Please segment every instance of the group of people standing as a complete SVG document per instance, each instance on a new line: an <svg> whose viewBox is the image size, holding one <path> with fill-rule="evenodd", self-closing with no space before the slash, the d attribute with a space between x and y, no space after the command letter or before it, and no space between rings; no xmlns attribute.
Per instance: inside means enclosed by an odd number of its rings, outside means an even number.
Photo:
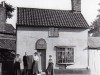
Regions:
<svg viewBox="0 0 100 75"><path fill-rule="evenodd" d="M27 55L26 51L25 54L23 57L23 63L24 69L22 74L25 75L29 75L29 74L33 75L37 75L39 72L38 67L38 63L39 59L38 54L37 52L34 53L34 57L31 55ZM14 74L17 75L21 75L20 66L21 60L19 56L21 55L17 54L16 55L16 56L14 60Z"/></svg>
<svg viewBox="0 0 100 75"><path fill-rule="evenodd" d="M23 57L23 63L24 69L22 73L21 74L20 66L21 60L19 56L21 55L17 54L16 55L16 56L14 60L14 74L17 75L35 75L39 74L38 62L39 60L38 53L36 52L34 53L34 57L31 55L27 55L26 51L25 54ZM47 68L46 71L46 75L53 75L53 66L52 59L49 59L49 63Z"/></svg>

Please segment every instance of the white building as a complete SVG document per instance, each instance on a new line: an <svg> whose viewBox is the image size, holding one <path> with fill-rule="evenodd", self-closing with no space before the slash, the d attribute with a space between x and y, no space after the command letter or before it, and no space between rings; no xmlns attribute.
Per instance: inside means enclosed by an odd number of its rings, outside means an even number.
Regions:
<svg viewBox="0 0 100 75"><path fill-rule="evenodd" d="M68 73L70 69L71 72L69 73L79 73L83 74L84 73L88 73L88 63L89 65L88 58L87 42L88 38L88 27L89 27L81 12L81 0L72 0L72 10L54 10L48 9L30 8L24 8L18 7L17 10L17 48L17 53L21 55L21 59L27 51L28 55L33 55L36 50L39 54L40 61L38 62L40 63L39 66L40 66L42 71L44 72L46 69L48 65L49 56L51 55L53 60L54 66L54 73L61 73L63 70L63 73ZM23 65L23 63L21 63L21 68Z"/></svg>

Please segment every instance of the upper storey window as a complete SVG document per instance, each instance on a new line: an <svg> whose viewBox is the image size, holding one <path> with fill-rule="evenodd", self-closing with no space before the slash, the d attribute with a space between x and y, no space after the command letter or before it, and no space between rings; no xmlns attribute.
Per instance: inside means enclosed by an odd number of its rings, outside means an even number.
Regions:
<svg viewBox="0 0 100 75"><path fill-rule="evenodd" d="M58 37L59 35L59 29L57 28L52 27L50 28L49 29L49 37Z"/></svg>

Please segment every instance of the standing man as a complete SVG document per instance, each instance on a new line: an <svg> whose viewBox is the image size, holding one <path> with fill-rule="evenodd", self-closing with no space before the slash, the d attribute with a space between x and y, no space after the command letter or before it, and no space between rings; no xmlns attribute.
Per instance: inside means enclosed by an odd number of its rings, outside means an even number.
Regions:
<svg viewBox="0 0 100 75"><path fill-rule="evenodd" d="M28 75L28 68L27 57L27 53L26 51L24 57L23 55L23 60L24 70L24 74L27 75Z"/></svg>

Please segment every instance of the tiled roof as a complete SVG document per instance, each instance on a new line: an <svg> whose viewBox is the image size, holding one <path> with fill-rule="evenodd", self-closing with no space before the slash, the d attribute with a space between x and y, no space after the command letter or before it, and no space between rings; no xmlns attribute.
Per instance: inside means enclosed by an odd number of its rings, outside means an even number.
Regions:
<svg viewBox="0 0 100 75"><path fill-rule="evenodd" d="M16 40L11 38L12 39L7 38L9 39L5 38L0 38L0 48L5 49L11 50L15 50L16 48Z"/></svg>
<svg viewBox="0 0 100 75"><path fill-rule="evenodd" d="M15 34L15 28L10 24L6 24L5 29L5 33L8 33Z"/></svg>
<svg viewBox="0 0 100 75"><path fill-rule="evenodd" d="M87 28L89 27L86 21L81 13L77 12L73 12L70 10L59 10L45 9L30 8L24 8L18 7L17 10L17 25L26 26L24 25L29 26L42 26L49 27L47 26L62 27L70 27L77 28L75 27L80 28Z"/></svg>
<svg viewBox="0 0 100 75"><path fill-rule="evenodd" d="M0 24L0 33L11 34L16 34L16 31L14 27L10 24Z"/></svg>
<svg viewBox="0 0 100 75"><path fill-rule="evenodd" d="M89 37L88 40L88 47L91 48L100 48L100 37Z"/></svg>

